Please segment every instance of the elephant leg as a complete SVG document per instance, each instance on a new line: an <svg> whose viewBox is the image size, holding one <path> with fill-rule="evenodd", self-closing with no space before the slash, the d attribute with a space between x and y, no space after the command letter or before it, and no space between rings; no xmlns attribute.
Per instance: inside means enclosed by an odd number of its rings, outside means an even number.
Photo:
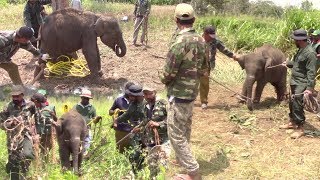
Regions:
<svg viewBox="0 0 320 180"><path fill-rule="evenodd" d="M271 84L275 87L275 91L277 95L277 99L279 102L284 100L285 99L285 95L287 90L286 89L286 84L280 83L282 82L276 82L278 83L273 83Z"/></svg>
<svg viewBox="0 0 320 180"><path fill-rule="evenodd" d="M247 94L246 82L245 84L244 82L242 90L241 95L238 95L237 97L239 101L237 102L241 103L245 103L246 102L246 98L245 98Z"/></svg>
<svg viewBox="0 0 320 180"><path fill-rule="evenodd" d="M254 84L256 80L254 76L252 75L247 75L244 85L244 86L246 89L247 94L246 95L246 99L247 97L246 101L248 109L251 111L253 110L252 97L252 92L253 84Z"/></svg>
<svg viewBox="0 0 320 180"><path fill-rule="evenodd" d="M84 39L83 48L82 46L82 51L87 61L89 69L90 69L92 75L95 76L102 76L101 67L101 61L99 52L96 40L95 38L94 41L91 39Z"/></svg>
<svg viewBox="0 0 320 180"><path fill-rule="evenodd" d="M59 148L59 151L60 159L63 171L64 170L69 170L71 166L70 167L70 163L69 159L71 151L70 150L67 144L63 143L62 142Z"/></svg>
<svg viewBox="0 0 320 180"><path fill-rule="evenodd" d="M253 101L255 103L259 103L260 101L263 90L267 82L264 80L258 80L257 83L256 90L255 88L255 93Z"/></svg>
<svg viewBox="0 0 320 180"><path fill-rule="evenodd" d="M79 162L79 158L80 142L80 138L74 137L76 138L72 138L71 143L72 152L73 168L73 172L76 174L80 173L79 172L79 168L78 164Z"/></svg>

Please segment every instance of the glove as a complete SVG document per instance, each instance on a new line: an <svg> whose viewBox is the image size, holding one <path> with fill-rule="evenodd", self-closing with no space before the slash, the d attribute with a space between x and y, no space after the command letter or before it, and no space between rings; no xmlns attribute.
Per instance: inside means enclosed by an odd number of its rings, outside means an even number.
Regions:
<svg viewBox="0 0 320 180"><path fill-rule="evenodd" d="M47 54L42 54L39 56L38 63L40 64L45 63L43 64L47 63L47 59L49 59L49 55Z"/></svg>

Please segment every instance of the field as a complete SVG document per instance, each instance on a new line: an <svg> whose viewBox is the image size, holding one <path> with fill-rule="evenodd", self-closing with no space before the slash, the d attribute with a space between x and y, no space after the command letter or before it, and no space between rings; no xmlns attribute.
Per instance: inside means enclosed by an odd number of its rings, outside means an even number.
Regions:
<svg viewBox="0 0 320 180"><path fill-rule="evenodd" d="M297 140L290 139L288 132L277 129L279 125L287 122L288 104L277 104L272 86L268 85L264 91L261 104L257 105L253 112L249 112L245 105L237 103L234 93L227 90L213 81L210 86L208 110L202 110L198 98L195 104L191 139L192 149L200 165L200 170L205 180L218 179L318 179L320 175L319 145L318 141L320 122L314 114L307 113L307 136ZM83 164L84 170L83 176L79 178L69 173L61 174L59 163L53 160L44 164L42 169L32 167L29 175L30 179L120 179L126 176L130 170L130 165L126 157L118 153L115 148L114 131L109 128L112 119L106 114L114 98L120 93L120 89L126 81L133 80L145 85L152 84L156 86L160 95L164 97L164 86L159 82L158 71L162 68L168 47L167 45L175 28L173 18L174 6L152 6L152 10L148 35L148 49L132 46L133 23L132 18L133 5L112 3L101 4L85 2L85 8L100 13L112 13L120 19L124 16L129 16L129 22L120 22L128 49L125 57L119 58L98 40L102 59L103 77L97 80L70 77L58 78L51 78L38 82L35 86L47 89L50 94L49 102L56 106L58 115L62 115L62 107L65 103L71 106L77 103L80 98L70 95L71 96L53 95L53 88L64 83L71 89L84 85L90 87L93 91L95 96L92 102L103 119L101 134L95 140L93 144L95 156ZM271 30L270 23L258 23L251 17L218 17L197 17L196 29L201 33L201 28L207 24L221 22L218 26L218 32L222 40L226 41L227 46L240 53L251 50L260 45L264 38L269 40L265 42L279 42L272 39L279 31L272 30L273 36L267 37L262 29ZM226 85L235 91L240 92L245 74L237 63L218 52L216 69L212 73L212 78ZM0 7L0 29L15 29L22 25L22 17L23 5L10 5ZM27 63L32 56L25 51L20 50L12 59L17 63L24 82L30 82L33 75L33 63ZM0 162L0 175L6 180L5 166L7 155L5 133L0 131ZM160 175L158 179L168 179L181 170L177 167L170 165L170 169ZM11 81L4 71L0 69L1 78L0 85L4 86ZM290 41L283 38L284 45L278 48L291 47L287 52L289 57L294 50ZM272 19L276 27L286 27L283 23L289 24L294 22L285 22L286 19ZM140 179L148 179L148 172L146 168L140 175ZM235 36L240 22L243 26L242 34ZM106 143L99 147L103 138L106 138ZM258 35L264 37L253 42ZM304 28L310 28L313 24L307 24ZM4 105L8 100L0 102L0 106ZM247 38L244 32L257 33L249 34ZM310 19L316 18L309 14ZM241 40L246 41L241 44ZM245 18L245 22L241 21Z"/></svg>

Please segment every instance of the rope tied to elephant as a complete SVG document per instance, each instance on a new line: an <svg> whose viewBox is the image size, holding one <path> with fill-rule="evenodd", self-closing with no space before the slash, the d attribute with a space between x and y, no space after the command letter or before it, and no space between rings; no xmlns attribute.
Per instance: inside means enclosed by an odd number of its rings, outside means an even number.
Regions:
<svg viewBox="0 0 320 180"><path fill-rule="evenodd" d="M84 77L90 74L90 70L87 68L87 64L86 60L82 59L76 59L68 57L69 56L62 55L57 58L58 63L48 62L46 63L46 67L44 70L45 77L49 77L54 76L54 77L61 76L69 76L80 77Z"/></svg>
<svg viewBox="0 0 320 180"><path fill-rule="evenodd" d="M237 92L228 87L214 79L215 78L209 77L210 79L219 85L232 92L236 95L240 96L240 97L245 99L248 100L252 101L252 99Z"/></svg>
<svg viewBox="0 0 320 180"><path fill-rule="evenodd" d="M317 97L313 94L301 93L297 93L299 94L293 94L291 95L291 99L293 99L297 96L299 96L303 95L303 106L306 111L310 112L315 114L319 112L320 109L318 101L316 98Z"/></svg>

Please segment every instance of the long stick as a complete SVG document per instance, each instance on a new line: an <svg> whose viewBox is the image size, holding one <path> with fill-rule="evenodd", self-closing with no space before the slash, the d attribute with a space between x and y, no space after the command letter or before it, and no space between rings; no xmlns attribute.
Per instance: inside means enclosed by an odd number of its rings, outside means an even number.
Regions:
<svg viewBox="0 0 320 180"><path fill-rule="evenodd" d="M33 85L36 81L40 79L40 78L43 74L44 73L45 65L46 64L42 63L39 65L41 69L37 75L30 84Z"/></svg>

